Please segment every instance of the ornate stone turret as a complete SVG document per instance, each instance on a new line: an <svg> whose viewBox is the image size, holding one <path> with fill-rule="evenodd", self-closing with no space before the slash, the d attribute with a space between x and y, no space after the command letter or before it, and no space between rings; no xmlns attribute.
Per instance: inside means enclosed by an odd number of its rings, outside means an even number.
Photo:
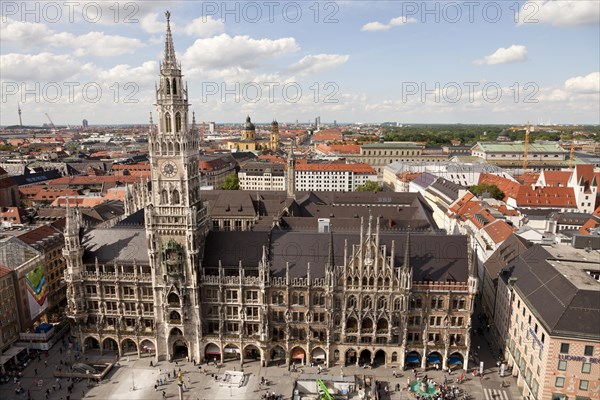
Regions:
<svg viewBox="0 0 600 400"><path fill-rule="evenodd" d="M279 129L278 124L276 120L273 120L272 125L271 123L270 140L270 149L275 152L279 149Z"/></svg>
<svg viewBox="0 0 600 400"><path fill-rule="evenodd" d="M294 151L294 138L292 138L289 152L287 158L287 169L288 167L286 179L287 178L286 184L287 197L291 199L295 199L295 162L293 153Z"/></svg>

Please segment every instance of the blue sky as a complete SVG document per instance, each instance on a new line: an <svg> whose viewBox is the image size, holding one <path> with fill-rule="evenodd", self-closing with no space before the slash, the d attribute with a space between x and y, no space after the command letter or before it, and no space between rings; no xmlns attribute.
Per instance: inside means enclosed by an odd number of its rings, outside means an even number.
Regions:
<svg viewBox="0 0 600 400"><path fill-rule="evenodd" d="M113 2L78 2L71 19L67 7L55 12L55 2L38 2L25 13L21 2L2 2L0 27L0 78L2 85L0 126L18 123L17 103L22 103L24 123L42 124L47 111L58 124L80 124L85 117L93 124L145 122L153 109L154 89L164 42L165 23L164 10L170 9L176 50L189 86L190 99L199 121L238 122L250 114L255 121L308 121L320 114L322 121L429 123L580 123L600 124L600 2L594 1L539 1L432 2L413 1L265 2L226 2L231 13L224 13L223 2L165 1L118 2L118 16ZM273 21L269 20L269 7L273 7ZM302 17L296 18L296 8L302 9ZM255 21L256 9L263 17ZM95 11L100 3L102 16Z"/></svg>

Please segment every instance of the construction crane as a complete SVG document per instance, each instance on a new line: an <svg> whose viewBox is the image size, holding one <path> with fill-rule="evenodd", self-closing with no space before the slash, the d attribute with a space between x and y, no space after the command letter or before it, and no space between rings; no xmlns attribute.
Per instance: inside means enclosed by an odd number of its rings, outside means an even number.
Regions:
<svg viewBox="0 0 600 400"><path fill-rule="evenodd" d="M570 153L569 168L572 169L574 168L574 162L575 146L575 142L574 135L571 141Z"/></svg>
<svg viewBox="0 0 600 400"><path fill-rule="evenodd" d="M528 146L530 138L530 125L528 121L527 125L525 137L523 155L523 173L524 175L527 167L528 151Z"/></svg>
<svg viewBox="0 0 600 400"><path fill-rule="evenodd" d="M48 113L45 113L45 115L49 121L50 123L50 127L51 125L52 129L56 129L56 127L52 120L51 119Z"/></svg>

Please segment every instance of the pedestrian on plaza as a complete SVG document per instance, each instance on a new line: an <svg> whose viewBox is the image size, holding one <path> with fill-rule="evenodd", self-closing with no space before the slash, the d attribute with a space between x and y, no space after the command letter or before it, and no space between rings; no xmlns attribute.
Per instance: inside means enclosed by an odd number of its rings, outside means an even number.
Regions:
<svg viewBox="0 0 600 400"><path fill-rule="evenodd" d="M154 385L155 392L156 390L157 392L158 385Z"/></svg>
<svg viewBox="0 0 600 400"><path fill-rule="evenodd" d="M166 393L164 390L162 393L162 398L165 399L166 399Z"/></svg>
<svg viewBox="0 0 600 400"><path fill-rule="evenodd" d="M37 368L34 368L34 375L37 376L38 374Z"/></svg>
<svg viewBox="0 0 600 400"><path fill-rule="evenodd" d="M191 379L188 375L187 381L188 379L188 384L191 385Z"/></svg>
<svg viewBox="0 0 600 400"><path fill-rule="evenodd" d="M62 356L62 347L59 348L59 352Z"/></svg>
<svg viewBox="0 0 600 400"><path fill-rule="evenodd" d="M154 362L150 361L150 367L153 367L153 363Z"/></svg>
<svg viewBox="0 0 600 400"><path fill-rule="evenodd" d="M177 374L175 368L173 371L173 374L174 380Z"/></svg>
<svg viewBox="0 0 600 400"><path fill-rule="evenodd" d="M49 366L48 365L46 360L44 360L45 367Z"/></svg>
<svg viewBox="0 0 600 400"><path fill-rule="evenodd" d="M397 374L396 370L393 370L393 377L396 378L397 376Z"/></svg>

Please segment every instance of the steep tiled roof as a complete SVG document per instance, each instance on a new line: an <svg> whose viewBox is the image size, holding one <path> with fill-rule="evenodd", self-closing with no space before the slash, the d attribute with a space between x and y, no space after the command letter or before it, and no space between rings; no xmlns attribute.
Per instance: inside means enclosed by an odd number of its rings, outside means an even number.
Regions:
<svg viewBox="0 0 600 400"><path fill-rule="evenodd" d="M500 243L507 239L513 232L513 229L505 222L501 220L497 220L485 226L483 229L490 237L496 244Z"/></svg>
<svg viewBox="0 0 600 400"><path fill-rule="evenodd" d="M479 180L479 184L495 185L505 194L504 198L505 202L508 197L515 197L518 190L521 185L517 182L515 182L509 179L492 174L481 174Z"/></svg>
<svg viewBox="0 0 600 400"><path fill-rule="evenodd" d="M538 188L534 189L530 187L522 186L519 189L515 198L517 206L540 207L576 208L577 206L575 195L573 189L569 187L554 187Z"/></svg>
<svg viewBox="0 0 600 400"><path fill-rule="evenodd" d="M563 171L543 170L540 175L540 181L542 178L545 180L546 186L557 187L566 187L568 183L569 179L571 175L571 171Z"/></svg>
<svg viewBox="0 0 600 400"><path fill-rule="evenodd" d="M330 145L324 144L318 144L315 149L315 150L325 154L360 154L360 145L352 144L337 145L331 144Z"/></svg>

